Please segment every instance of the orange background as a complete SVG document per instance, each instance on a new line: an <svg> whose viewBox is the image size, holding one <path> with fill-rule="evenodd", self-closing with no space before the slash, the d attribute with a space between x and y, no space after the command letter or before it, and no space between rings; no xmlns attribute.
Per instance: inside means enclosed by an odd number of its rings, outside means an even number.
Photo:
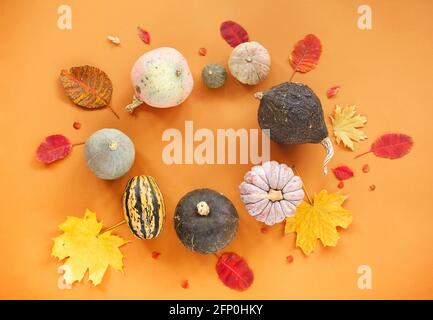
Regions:
<svg viewBox="0 0 433 320"><path fill-rule="evenodd" d="M430 165L433 141L431 131L433 91L431 74L433 50L432 1L352 1L347 0L307 1L176 1L45 1L1 0L0 5L1 200L0 205L0 298L141 298L145 299L250 298L433 298L433 216L431 206L433 178ZM193 120L195 128L257 128L255 92L287 80L292 72L287 58L295 42L308 33L315 33L323 42L323 54L318 67L308 74L295 76L295 80L308 84L321 98L326 116L331 113L335 104L356 104L369 120L365 130L370 139L355 145L358 152L367 150L374 139L384 132L404 132L414 137L415 145L409 156L393 161L376 158L371 154L356 160L353 153L338 146L331 167L345 163L354 169L355 177L347 182L342 192L350 196L345 206L353 212L353 223L342 235L336 248L324 248L318 245L315 253L306 258L295 246L295 235L283 236L283 225L275 225L265 235L260 232L261 225L247 214L239 200L238 185L251 165L166 165L161 161L163 131L168 128L183 128L185 120ZM140 241L133 238L125 225L114 232L132 242L122 248L125 258L124 274L109 269L99 288L87 282L74 285L73 290L59 290L56 285L58 261L50 256L52 238L60 234L57 226L69 215L82 217L86 208L94 210L107 227L123 218L120 198L127 179L136 174L149 174L155 176L165 196L168 218L163 234L154 241ZM191 253L177 240L172 221L175 204L187 192L198 187L209 187L224 193L235 203L241 218L239 233L227 249L245 257L255 273L255 282L247 292L239 293L222 286L215 273L215 257ZM166 110L143 107L132 117L123 110L133 95L129 74L134 61L148 49L171 45L186 56L195 78L194 92L182 106ZM67 159L46 167L35 159L36 146L49 134L61 133L80 143L96 130L113 126L123 131L135 142L137 152L136 163L126 177L113 182L99 180L91 174L84 163L82 147L76 147ZM224 88L209 91L201 82L200 71L207 62L226 64L231 49L219 35L219 24L228 19L239 21L248 31L251 38L263 44L273 57L270 78L255 87L245 87L230 77ZM94 65L107 72L114 84L112 106L121 116L120 122L108 110L86 111L74 106L64 94L58 79L61 69L84 64ZM310 192L322 190L337 191L337 180L331 175L323 177L321 173L323 150L319 145L280 146L272 143L271 158L298 167ZM63 32L57 28L57 7L65 2L73 8L73 30ZM369 3L373 11L373 30L364 32L357 28L357 6ZM373 290L360 290L357 286L357 267L363 264L371 266L373 273ZM149 31L152 38L150 47L141 42L136 33L137 25ZM335 99L326 99L326 89L337 83L343 88ZM105 39L110 33L119 36L122 43L118 48ZM184 278L189 280L190 288L185 290L179 285ZM206 57L198 56L200 46L209 49ZM153 250L163 253L156 261L150 257ZM368 162L371 172L362 174L361 167ZM81 130L71 128L74 121L82 122ZM286 255L295 256L292 265L285 262ZM369 184L376 184L375 192L369 191Z"/></svg>

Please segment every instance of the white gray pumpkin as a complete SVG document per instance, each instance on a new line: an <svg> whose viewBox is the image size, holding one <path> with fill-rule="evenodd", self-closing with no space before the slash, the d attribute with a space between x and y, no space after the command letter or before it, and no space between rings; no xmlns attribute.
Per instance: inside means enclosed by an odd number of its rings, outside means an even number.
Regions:
<svg viewBox="0 0 433 320"><path fill-rule="evenodd" d="M131 79L135 92L132 103L126 107L127 111L131 113L139 106L144 103L152 107L161 108L165 108L177 106L187 99L193 88L193 78L187 62L183 55L174 48L162 47L147 52L140 57L135 63L131 71Z"/></svg>
<svg viewBox="0 0 433 320"><path fill-rule="evenodd" d="M269 74L271 62L271 58L266 48L257 42L251 41L253 42L245 42L240 44L233 49L228 62L230 72L237 80L244 84L255 85L266 78Z"/></svg>
<svg viewBox="0 0 433 320"><path fill-rule="evenodd" d="M242 201L243 201L249 214L259 221L263 222L268 225L273 225L281 222L287 217L294 215L298 205L302 202L304 195L301 178L295 175L290 167L285 164L280 164L275 161L269 161L260 166L255 166L245 174L244 180L239 187Z"/></svg>
<svg viewBox="0 0 433 320"><path fill-rule="evenodd" d="M84 150L84 155L87 166L97 177L107 180L112 180L120 178L129 171L134 162L135 156L135 150L134 145L130 138L122 132L116 129L102 129L97 131L89 137L85 143Z"/></svg>

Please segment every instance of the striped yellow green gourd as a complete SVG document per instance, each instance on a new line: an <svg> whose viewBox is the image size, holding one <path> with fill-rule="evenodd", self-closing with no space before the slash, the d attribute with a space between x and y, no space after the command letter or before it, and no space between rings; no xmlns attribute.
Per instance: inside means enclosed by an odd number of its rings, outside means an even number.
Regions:
<svg viewBox="0 0 433 320"><path fill-rule="evenodd" d="M150 176L135 176L129 180L125 189L123 199L123 207L126 220L131 231L137 238L144 239L151 239L156 237L161 233L165 219L165 208L162 194L154 178Z"/></svg>

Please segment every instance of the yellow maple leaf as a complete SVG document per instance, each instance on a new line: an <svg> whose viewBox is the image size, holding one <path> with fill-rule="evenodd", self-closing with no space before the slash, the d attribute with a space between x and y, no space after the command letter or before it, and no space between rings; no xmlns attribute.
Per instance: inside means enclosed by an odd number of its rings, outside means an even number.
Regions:
<svg viewBox="0 0 433 320"><path fill-rule="evenodd" d="M367 121L367 117L357 114L356 113L356 106L353 105L342 108L340 106L336 105L334 113L334 116L330 116L333 127L334 135L338 145L341 141L343 145L349 148L353 151L354 147L353 141L358 142L367 138L366 134L362 131L357 128L363 128Z"/></svg>
<svg viewBox="0 0 433 320"><path fill-rule="evenodd" d="M127 242L117 236L111 235L111 230L100 234L103 225L97 221L95 213L87 209L83 218L69 217L58 227L65 233L53 239L54 243L51 254L61 260L67 258L63 266L64 272L63 276L67 284L71 284L76 281L81 281L88 269L89 273L88 279L96 286L100 283L109 265L111 265L114 269L122 271L123 267L123 256L119 248Z"/></svg>
<svg viewBox="0 0 433 320"><path fill-rule="evenodd" d="M342 195L334 193L329 193L324 189L314 196L313 204L311 205L303 201L298 207L294 216L286 218L285 231L286 234L294 232L297 234L296 239L296 246L301 248L304 253L308 255L313 252L318 238L322 241L323 246L336 246L337 242L340 237L336 228L336 226L346 228L352 223L352 213L340 206L345 201L346 197Z"/></svg>

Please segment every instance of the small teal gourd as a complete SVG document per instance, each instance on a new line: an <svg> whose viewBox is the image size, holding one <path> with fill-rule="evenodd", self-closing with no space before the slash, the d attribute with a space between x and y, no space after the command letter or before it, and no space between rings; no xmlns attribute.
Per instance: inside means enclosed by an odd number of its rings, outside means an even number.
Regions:
<svg viewBox="0 0 433 320"><path fill-rule="evenodd" d="M92 134L85 143L84 150L84 155L87 166L97 177L107 180L112 180L120 178L130 170L135 158L135 150L134 145L130 138L122 132L116 129L101 129Z"/></svg>
<svg viewBox="0 0 433 320"><path fill-rule="evenodd" d="M202 73L202 78L205 85L210 88L218 88L224 85L225 82L227 77L227 73L225 69L222 65L216 64L208 64L203 68Z"/></svg>

